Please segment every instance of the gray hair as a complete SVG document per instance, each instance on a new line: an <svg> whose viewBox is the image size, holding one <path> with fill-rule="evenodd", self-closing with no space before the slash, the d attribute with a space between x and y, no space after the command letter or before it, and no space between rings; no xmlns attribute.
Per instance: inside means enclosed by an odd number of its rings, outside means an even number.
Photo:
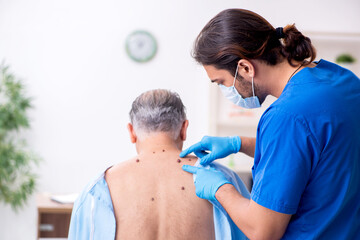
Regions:
<svg viewBox="0 0 360 240"><path fill-rule="evenodd" d="M138 96L132 104L132 107L129 114L131 122L138 137L142 138L144 134L148 135L152 133L165 132L175 139L179 136L180 130L183 123L186 119L185 107L182 102L178 94L169 90L161 89L153 90L145 92Z"/></svg>

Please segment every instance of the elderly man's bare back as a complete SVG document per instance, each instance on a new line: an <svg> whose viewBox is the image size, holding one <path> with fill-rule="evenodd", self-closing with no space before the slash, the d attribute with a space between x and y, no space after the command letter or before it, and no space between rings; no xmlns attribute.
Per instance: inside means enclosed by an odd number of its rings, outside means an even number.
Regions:
<svg viewBox="0 0 360 240"><path fill-rule="evenodd" d="M174 149L169 150L165 147L158 148L143 150L137 157L121 163L109 169L106 173L106 180L108 184L114 208L116 223L116 239L164 239L168 240L175 239L194 239L198 240L203 239L209 240L215 238L213 214L213 207L208 201L198 198L195 193L195 188L193 182L193 176L181 170L182 164L187 164L194 165L197 159L196 157L179 158L180 150Z"/></svg>

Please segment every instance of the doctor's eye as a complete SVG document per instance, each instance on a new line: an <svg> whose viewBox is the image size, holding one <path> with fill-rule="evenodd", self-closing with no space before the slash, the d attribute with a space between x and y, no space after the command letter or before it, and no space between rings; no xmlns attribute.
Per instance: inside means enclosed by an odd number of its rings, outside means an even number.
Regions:
<svg viewBox="0 0 360 240"><path fill-rule="evenodd" d="M223 85L223 81L219 81L215 83L219 86L222 85Z"/></svg>
<svg viewBox="0 0 360 240"><path fill-rule="evenodd" d="M224 80L220 80L216 83L219 85L224 85L225 80L224 82Z"/></svg>

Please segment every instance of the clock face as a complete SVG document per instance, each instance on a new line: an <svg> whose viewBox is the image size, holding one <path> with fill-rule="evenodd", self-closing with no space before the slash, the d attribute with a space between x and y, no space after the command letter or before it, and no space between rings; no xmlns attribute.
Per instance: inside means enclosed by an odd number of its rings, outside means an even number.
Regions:
<svg viewBox="0 0 360 240"><path fill-rule="evenodd" d="M155 39L149 32L143 31L135 31L129 35L126 41L126 50L128 54L134 61L139 62L146 62L153 58L155 56L157 49L157 44Z"/></svg>

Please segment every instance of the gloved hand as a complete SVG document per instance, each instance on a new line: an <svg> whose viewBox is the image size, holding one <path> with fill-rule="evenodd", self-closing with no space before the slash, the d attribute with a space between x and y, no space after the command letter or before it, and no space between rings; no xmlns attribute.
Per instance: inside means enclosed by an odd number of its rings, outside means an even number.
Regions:
<svg viewBox="0 0 360 240"><path fill-rule="evenodd" d="M212 168L208 169L187 165L183 165L182 168L183 170L193 174L196 174L195 185L196 190L196 194L199 198L203 198L203 199L216 201L215 195L217 191L222 185L227 184L231 184L231 182L226 179L223 173L219 171Z"/></svg>
<svg viewBox="0 0 360 240"><path fill-rule="evenodd" d="M184 157L190 153L194 152L196 156L200 158L200 164L205 166L217 159L225 157L233 153L239 152L241 147L241 140L239 136L225 137L216 137L204 136L201 141L191 146L180 153L180 157ZM205 152L207 151L211 151L211 153Z"/></svg>

